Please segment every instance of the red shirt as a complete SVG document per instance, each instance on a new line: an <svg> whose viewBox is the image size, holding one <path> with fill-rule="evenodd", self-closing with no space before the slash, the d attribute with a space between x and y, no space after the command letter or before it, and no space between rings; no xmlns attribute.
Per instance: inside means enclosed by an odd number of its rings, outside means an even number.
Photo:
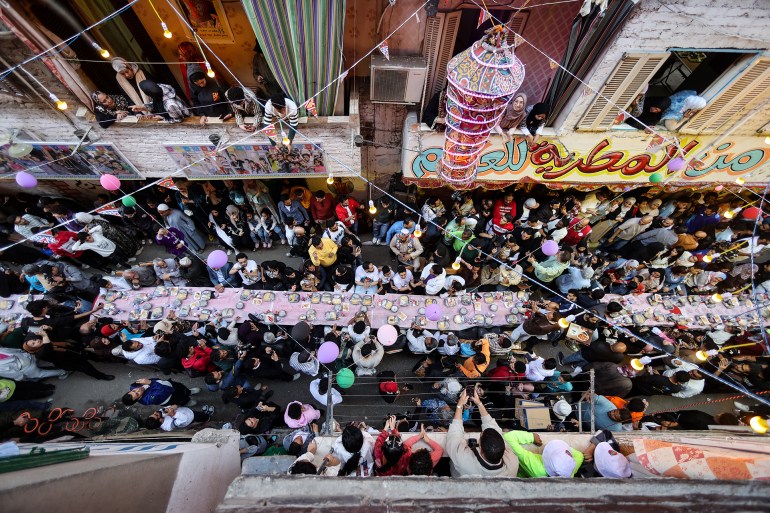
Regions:
<svg viewBox="0 0 770 513"><path fill-rule="evenodd" d="M590 224L580 229L578 225L581 219L575 218L569 223L567 233L562 240L563 243L573 246L577 245L588 236L592 230Z"/></svg>
<svg viewBox="0 0 770 513"><path fill-rule="evenodd" d="M493 210L493 221L495 225L500 225L501 219L502 214L508 214L512 222L516 216L516 206L515 201L511 201L511 203L507 205L504 203L502 199L498 199L495 203Z"/></svg>
<svg viewBox="0 0 770 513"><path fill-rule="evenodd" d="M319 201L314 195L311 199L310 208L312 217L316 220L325 220L333 218L335 213L334 207L335 199L331 194L326 194L323 199Z"/></svg>
<svg viewBox="0 0 770 513"><path fill-rule="evenodd" d="M61 231L55 235L55 242L49 243L48 246L55 254L62 256L67 256L77 258L83 254L83 251L79 251L71 252L67 251L62 247L70 241L77 241L77 233L69 231Z"/></svg>
<svg viewBox="0 0 770 513"><path fill-rule="evenodd" d="M360 204L350 197L348 200L348 208L344 207L341 202L335 207L335 211L338 218L346 227L351 227L356 221L358 217L357 214L357 210ZM347 211L350 210L350 213Z"/></svg>
<svg viewBox="0 0 770 513"><path fill-rule="evenodd" d="M399 432L395 429L390 433L383 429L380 433L374 445L374 458L376 475L383 476L390 476L395 475L402 476L407 474L408 470L408 466L411 456L411 449L405 445L403 453L399 460L383 472L377 469L386 463L383 454L382 447L385 441L391 434L400 437Z"/></svg>

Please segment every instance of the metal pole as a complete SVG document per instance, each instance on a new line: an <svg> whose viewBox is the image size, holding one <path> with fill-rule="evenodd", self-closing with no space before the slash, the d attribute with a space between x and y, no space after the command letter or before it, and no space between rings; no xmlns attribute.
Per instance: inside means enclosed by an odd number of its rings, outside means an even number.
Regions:
<svg viewBox="0 0 770 513"><path fill-rule="evenodd" d="M332 392L333 390L334 374L332 370L329 370L326 403L327 408L326 411L326 417L324 425L323 434L328 435L332 435L334 430L333 407L333 396Z"/></svg>
<svg viewBox="0 0 770 513"><path fill-rule="evenodd" d="M590 379L590 386L589 390L590 396L591 424L591 434L595 433L595 373L595 369L590 369L589 373Z"/></svg>

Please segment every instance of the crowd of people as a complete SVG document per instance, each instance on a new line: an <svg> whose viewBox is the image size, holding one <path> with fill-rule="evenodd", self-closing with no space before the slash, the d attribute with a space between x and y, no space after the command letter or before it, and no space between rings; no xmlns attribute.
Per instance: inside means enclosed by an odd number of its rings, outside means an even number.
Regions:
<svg viewBox="0 0 770 513"><path fill-rule="evenodd" d="M762 331L750 323L729 322L696 331L677 324L654 327L619 324L626 312L625 296L649 293L667 297L737 293L752 283L761 295L770 287L768 224L736 215L748 202L737 193L687 190L667 194L653 188L617 194L603 188L588 193L532 187L496 192L455 192L450 196L430 195L409 206L383 194L369 210L352 197L309 188L298 181L242 181L196 182L175 178L174 188L152 187L137 195L137 206L123 208L119 216L90 214L88 207L63 198L7 197L0 207L4 227L0 295L34 294L20 322L0 325L0 405L3 439L40 439L24 432L25 417L18 410L43 412L56 387L42 380L79 371L101 381L115 378L99 370L100 362L124 362L163 372L166 377L134 380L121 404L150 406L155 411L141 420L146 429L173 430L211 420L217 406L208 404L196 409L195 395L203 388L221 395L222 404L234 403L241 413L230 424L242 433L242 457L283 452L299 456L291 472L348 475L430 474L442 458L442 449L427 433L446 430L443 455L448 456L450 475L557 476L596 475L627 478L631 469L610 434L624 430L707 429L709 425L746 423L749 416L770 414L764 405L739 401L736 411L714 415L692 408L669 413L648 412L648 397L661 394L684 398L731 389L708 373L755 392L770 388ZM303 321L292 327L279 327L254 311L244 322L214 318L203 323L170 315L153 325L113 320L101 312L100 294L157 286L292 291L374 294L397 293L449 297L480 292L528 292L525 320L517 326L476 327L456 332L432 331L418 324L399 327L396 343L384 347L364 310L343 326L322 326ZM387 404L405 403L412 390L425 390L409 411L397 406L380 429L358 423L340 426L342 433L320 469L313 464L314 438L326 414L327 400L344 405L346 392L328 374L346 367ZM575 451L559 440L550 442L539 455L522 446L540 441L512 412L521 398L550 407L551 431L599 430L588 451ZM315 405L276 396L269 383L306 379ZM331 340L342 349L332 368L318 362L318 347ZM393 354L409 355L415 364L410 375L397 375L387 365ZM208 267L204 250L218 246L227 251L231 260L217 268ZM259 259L273 244L284 245L288 259ZM179 372L200 380L200 388L190 388L167 377ZM140 262L142 250L155 242L166 256ZM590 371L594 377L593 411L587 396ZM481 430L480 439L465 440L465 429ZM568 325L584 332L584 338L568 338ZM387 251L391 263L378 266L372 261ZM50 230L52 240L34 243L35 237ZM640 371L633 359L651 357ZM421 433L404 442L399 433ZM414 450L419 439L431 447ZM93 206L110 201L102 195ZM53 429L44 439L62 434ZM275 433L292 430L284 439Z"/></svg>

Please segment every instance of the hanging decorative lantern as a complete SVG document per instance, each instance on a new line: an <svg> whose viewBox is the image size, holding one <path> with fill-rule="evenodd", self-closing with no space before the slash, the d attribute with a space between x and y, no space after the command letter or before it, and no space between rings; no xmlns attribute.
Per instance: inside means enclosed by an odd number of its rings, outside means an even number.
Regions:
<svg viewBox="0 0 770 513"><path fill-rule="evenodd" d="M450 60L447 66L446 119L445 144L442 158L437 171L440 178L455 189L465 189L471 187L476 177L479 157L488 140L490 133L503 114L508 103L522 84L525 74L523 65L513 54L514 45L505 44L506 34L502 26L496 26L489 30L486 36Z"/></svg>

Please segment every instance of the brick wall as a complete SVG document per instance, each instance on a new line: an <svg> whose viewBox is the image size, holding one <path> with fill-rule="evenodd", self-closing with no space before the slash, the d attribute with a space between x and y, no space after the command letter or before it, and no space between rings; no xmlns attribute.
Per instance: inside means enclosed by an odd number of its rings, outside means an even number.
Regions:
<svg viewBox="0 0 770 513"><path fill-rule="evenodd" d="M592 89L599 91L625 52L644 51L664 51L671 48L767 50L770 46L770 35L767 28L770 23L770 2L763 0L734 0L727 2L720 0L647 0L639 3L613 42L609 46L603 57L589 74L586 81ZM575 96L565 110L566 114L555 123L562 133L571 131L596 96L593 92L583 88ZM770 107L762 113L756 115L758 119L770 119ZM688 16L676 14L663 5L675 11L682 12ZM751 135L738 130L735 135ZM730 37L721 33L732 34L739 37ZM747 39L752 37L760 40Z"/></svg>

